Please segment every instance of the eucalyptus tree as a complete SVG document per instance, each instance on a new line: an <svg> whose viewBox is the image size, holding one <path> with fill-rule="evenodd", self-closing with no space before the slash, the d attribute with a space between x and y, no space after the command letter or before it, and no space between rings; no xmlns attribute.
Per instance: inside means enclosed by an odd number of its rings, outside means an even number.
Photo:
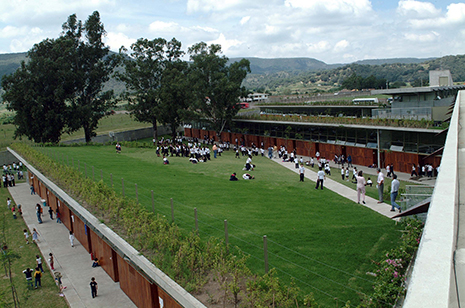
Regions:
<svg viewBox="0 0 465 308"><path fill-rule="evenodd" d="M241 85L250 69L250 62L244 59L227 66L228 58L221 54L221 46L216 44L208 46L205 42L200 42L190 47L188 51L192 62L190 66L190 80L192 91L192 96L194 101L193 108L204 120L208 121L219 138L226 127L231 126L232 119L240 109L238 105L240 96L246 96L247 90Z"/></svg>
<svg viewBox="0 0 465 308"><path fill-rule="evenodd" d="M58 143L66 127L68 112L67 102L72 98L74 85L67 54L72 52L73 46L71 41L61 37L57 39L47 39L35 45L28 53L28 62L22 61L20 68L14 74L2 76L2 86L4 90L3 99L10 111L14 111L13 123L15 127L15 138L24 136L35 142L47 142Z"/></svg>

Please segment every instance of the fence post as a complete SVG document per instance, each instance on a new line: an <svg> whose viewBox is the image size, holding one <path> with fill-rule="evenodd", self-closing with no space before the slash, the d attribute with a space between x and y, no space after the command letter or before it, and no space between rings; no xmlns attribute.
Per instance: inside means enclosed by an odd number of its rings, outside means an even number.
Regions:
<svg viewBox="0 0 465 308"><path fill-rule="evenodd" d="M194 208L195 223L195 227L197 234L198 232L198 225L197 212L197 208Z"/></svg>
<svg viewBox="0 0 465 308"><path fill-rule="evenodd" d="M264 244L264 252L265 268L265 273L268 273L268 261L267 244L267 236L265 235L263 236Z"/></svg>
<svg viewBox="0 0 465 308"><path fill-rule="evenodd" d="M103 182L103 170L101 168L101 179Z"/></svg>
<svg viewBox="0 0 465 308"><path fill-rule="evenodd" d="M228 231L228 227L227 220L224 220L225 237L226 251L226 253L229 253L229 248L228 246L229 242Z"/></svg>
<svg viewBox="0 0 465 308"><path fill-rule="evenodd" d="M170 198L171 206L171 210L172 222L174 222L174 209L173 200L174 199Z"/></svg>
<svg viewBox="0 0 465 308"><path fill-rule="evenodd" d="M124 184L124 180L122 177L122 190L123 198L125 195Z"/></svg>
<svg viewBox="0 0 465 308"><path fill-rule="evenodd" d="M112 173L110 173L111 182L111 186L113 189L113 182Z"/></svg>
<svg viewBox="0 0 465 308"><path fill-rule="evenodd" d="M154 195L153 190L151 190L151 194L152 204L152 210L154 214L155 212L154 199Z"/></svg>
<svg viewBox="0 0 465 308"><path fill-rule="evenodd" d="M136 198L136 202L139 203L138 198L138 193L137 182L135 185Z"/></svg>

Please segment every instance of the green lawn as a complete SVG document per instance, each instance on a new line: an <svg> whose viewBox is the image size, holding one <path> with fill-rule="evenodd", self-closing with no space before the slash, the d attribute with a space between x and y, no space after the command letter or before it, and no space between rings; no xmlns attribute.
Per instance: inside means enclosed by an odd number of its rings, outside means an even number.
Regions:
<svg viewBox="0 0 465 308"><path fill-rule="evenodd" d="M53 307L68 307L64 298L59 296L59 290L45 263L46 258L42 257L44 264L43 266L45 271L42 277L42 287L38 289L27 290L25 275L21 272L28 267L34 268L36 263L35 258L40 252L37 246L32 243L32 235L29 239L31 243L26 246L23 231L27 226L19 215L15 221L6 205L6 198L11 197L6 189L0 187L0 198L1 202L0 213L0 234L2 242L6 242L9 250L15 253L21 257L13 261L11 270L14 284L18 295L20 307L42 307L46 308ZM5 268L2 263L2 269L0 284L0 307L14 307L9 277L5 277Z"/></svg>
<svg viewBox="0 0 465 308"><path fill-rule="evenodd" d="M151 125L147 123L141 123L136 121L127 114L119 113L104 118L99 121L99 126L96 131L97 135L107 134L111 131L116 132L131 130L148 127ZM4 150L7 146L16 141L13 139L15 128L15 126L11 124L2 124L0 127L0 150ZM81 129L71 134L63 134L61 140L73 140L75 139L84 138L84 133L82 129ZM22 136L22 142L27 141L27 137ZM0 114L1 116L1 109Z"/></svg>
<svg viewBox="0 0 465 308"><path fill-rule="evenodd" d="M298 175L263 157L253 158L257 168L252 173L257 179L248 181L229 182L229 175L236 171L241 178L245 158L235 159L232 151L215 160L194 165L185 158L170 157L170 165L164 165L153 149L124 148L121 155L116 154L113 146L39 148L60 161L72 163L88 176L99 180L102 173L105 184L111 185L110 174L111 172L115 190L122 192L122 177L124 182L126 196L136 197L135 188L137 184L139 202L147 208L152 209L151 189L153 190L155 211L171 219L170 198L173 198L175 222L188 231L195 227L194 208L197 208L200 235L205 238L212 236L224 239L224 220L228 220L229 242L251 255L249 266L257 273L264 273L263 235L267 235L270 268L276 267L281 278L288 283L293 276L297 285L307 293L313 292L318 300L327 307L335 305L334 297L338 298L339 303L349 300L355 305L359 300L357 292L370 293L373 277L365 275L372 269L371 260L379 258L383 251L393 247L401 234L393 221L328 190L315 190L313 181L299 182Z"/></svg>

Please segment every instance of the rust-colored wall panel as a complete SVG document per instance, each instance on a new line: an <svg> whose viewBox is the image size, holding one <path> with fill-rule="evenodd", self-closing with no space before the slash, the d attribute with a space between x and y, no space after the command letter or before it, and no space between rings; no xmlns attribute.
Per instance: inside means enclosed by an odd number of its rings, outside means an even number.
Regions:
<svg viewBox="0 0 465 308"><path fill-rule="evenodd" d="M66 205L62 204L60 204L60 208L61 220L64 225L69 229L67 230L71 230L72 228L71 218L70 217L71 213L69 209Z"/></svg>
<svg viewBox="0 0 465 308"><path fill-rule="evenodd" d="M175 301L160 288L158 288L158 295L163 301L163 307L170 308L182 308L182 306L180 305Z"/></svg>
<svg viewBox="0 0 465 308"><path fill-rule="evenodd" d="M112 248L110 246L91 230L90 230L90 237L92 245L92 252L95 259L96 256L99 260L100 265L111 278L116 282L118 282L119 276L118 278L117 268L113 265L117 263L117 259L113 256Z"/></svg>
<svg viewBox="0 0 465 308"><path fill-rule="evenodd" d="M118 255L118 270L120 274L120 287L126 294L135 304L137 307L146 308L144 307L151 308L155 306L153 302L151 286L149 282L131 266L128 264Z"/></svg>
<svg viewBox="0 0 465 308"><path fill-rule="evenodd" d="M184 128L184 136L188 137L192 137L192 129L190 128Z"/></svg>
<svg viewBox="0 0 465 308"><path fill-rule="evenodd" d="M57 206L57 199L55 195L51 192L50 192L48 196L48 200L47 202L48 206L49 206L54 210L52 211L56 212Z"/></svg>
<svg viewBox="0 0 465 308"><path fill-rule="evenodd" d="M74 235L75 237L90 254L88 239L86 232L86 228L84 223L80 218L75 215L74 216L74 224L73 222L74 230Z"/></svg>

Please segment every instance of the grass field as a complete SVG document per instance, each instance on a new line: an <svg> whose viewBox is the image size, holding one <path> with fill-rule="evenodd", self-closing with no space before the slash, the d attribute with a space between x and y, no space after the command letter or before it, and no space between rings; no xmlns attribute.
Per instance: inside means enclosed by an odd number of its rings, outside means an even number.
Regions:
<svg viewBox="0 0 465 308"><path fill-rule="evenodd" d="M46 265L46 258L42 256L43 264L45 272L42 277L42 287L38 289L28 290L26 284L25 275L21 272L28 267L34 268L36 263L35 256L40 254L38 247L32 243L32 237L30 236L30 244L26 246L23 231L27 227L24 221L18 214L18 218L14 220L11 213L6 206L6 198L11 197L6 188L0 188L0 198L1 202L0 211L0 230L2 242L6 241L9 250L20 256L20 258L13 261L11 270L14 284L18 295L20 307L41 307L45 308L56 307L68 307L64 298L59 296L59 290ZM9 277L5 277L5 267L3 265L2 270L0 284L0 307L14 307L11 290Z"/></svg>
<svg viewBox="0 0 465 308"><path fill-rule="evenodd" d="M100 120L98 129L97 130L97 135L107 134L111 131L116 132L131 130L148 127L151 125L147 123L141 123L136 121L127 114L123 113L119 113L106 117ZM0 127L0 150L3 150L13 142L15 142L14 137L15 126L11 124L2 124ZM63 134L61 139L62 141L75 139L84 138L84 133L82 129L81 129L71 134ZM26 137L22 136L22 142L29 142ZM2 110L0 108L0 116Z"/></svg>
<svg viewBox="0 0 465 308"><path fill-rule="evenodd" d="M138 200L145 207L152 209L151 189L153 190L155 211L171 219L170 198L173 198L175 222L187 231L195 228L194 211L196 207L200 235L205 238L212 236L224 239L224 220L228 221L229 243L250 254L249 267L257 273L264 273L263 235L267 236L268 251L270 268L275 266L281 279L287 282L293 280L306 293L313 292L318 301L326 306L334 306L336 297L340 303L350 300L353 305L359 302L358 292L370 294L374 278L365 274L372 269L372 260L377 260L384 251L396 245L400 232L393 221L342 197L328 190L314 190L314 181L299 182L298 175L263 157L253 158L257 168L252 172L256 179L248 181L229 182L229 174L236 172L241 176L245 159L235 159L231 152L209 162L193 165L185 158L170 157L170 165L164 165L153 149L123 148L123 153L117 156L113 146L85 146L81 147L65 147L39 148L44 152L65 163L73 164L89 177L99 180L102 174L104 183L111 185L111 173L115 190L122 192L122 177L126 196L136 197L136 183Z"/></svg>

